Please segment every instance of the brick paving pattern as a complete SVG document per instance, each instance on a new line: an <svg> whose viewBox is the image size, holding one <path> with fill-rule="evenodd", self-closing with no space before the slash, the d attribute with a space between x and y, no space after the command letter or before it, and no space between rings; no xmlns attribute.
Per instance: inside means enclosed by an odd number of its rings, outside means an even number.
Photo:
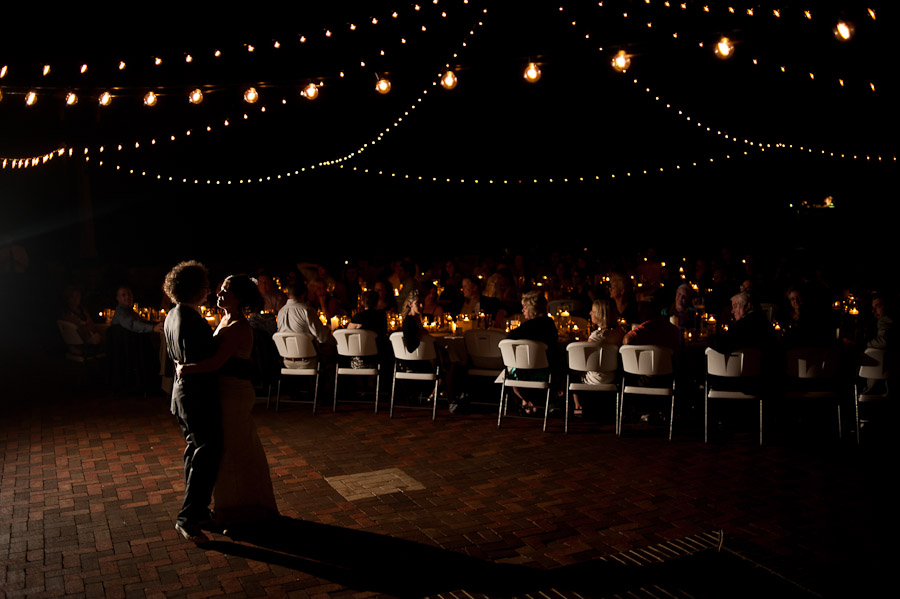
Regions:
<svg viewBox="0 0 900 599"><path fill-rule="evenodd" d="M369 405L341 405L337 414L300 405L284 406L279 413L259 405L254 413L268 457L282 519L269 526L222 537L201 548L181 539L172 526L183 492L181 435L165 398L113 398L108 393L37 378L4 395L0 414L0 597L110 597L114 598L293 597L663 596L694 585L691 596L759 596L766 584L782 585L804 596L863 597L887 578L894 518L887 516L893 455L882 446L834 440L826 434L793 436L777 430L761 449L753 433L723 436L704 446L697 418L680 417L672 443L660 429L631 427L625 437L615 438L611 422L578 422L564 436L558 417L543 434L538 420L508 418L499 432L491 412L451 416L442 408L435 423L424 410L373 414ZM724 549L665 562L666 548L724 530ZM371 473L381 474L375 487L367 487ZM669 587L658 580L680 580Z"/></svg>

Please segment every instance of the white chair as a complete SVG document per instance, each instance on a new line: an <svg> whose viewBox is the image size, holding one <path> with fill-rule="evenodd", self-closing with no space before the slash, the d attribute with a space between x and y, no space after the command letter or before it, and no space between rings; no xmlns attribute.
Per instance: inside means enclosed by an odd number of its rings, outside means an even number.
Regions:
<svg viewBox="0 0 900 599"><path fill-rule="evenodd" d="M792 400L808 400L818 403L835 403L839 438L842 438L839 381L839 355L836 350L829 348L810 347L790 349L786 355L786 373L790 387L784 394L785 399Z"/></svg>
<svg viewBox="0 0 900 599"><path fill-rule="evenodd" d="M397 380L434 381L434 386L432 406L432 420L435 420L438 394L439 374L439 365L434 365L434 372L408 372L398 371L399 360L426 362L430 366L437 358L433 338L429 336L423 337L415 351L409 352L405 346L402 332L394 332L389 336L395 358L390 407L390 417L393 416L394 404Z"/></svg>
<svg viewBox="0 0 900 599"><path fill-rule="evenodd" d="M862 357L858 373L859 377L873 381L884 381L883 393L860 392L860 383L854 386L857 445L860 443L860 430L862 423L869 421L860 417L860 404L865 403L885 402L888 398L888 385L895 359L892 353L877 349L867 348Z"/></svg>
<svg viewBox="0 0 900 599"><path fill-rule="evenodd" d="M570 372L567 376L565 408L565 422L564 431L568 433L569 411L569 396L571 391L614 392L616 402L614 420L616 424L616 432L618 432L619 390L615 383L599 383L593 384L580 381L584 373L591 371L595 372L615 374L618 368L618 347L610 344L603 345L596 342L573 342L566 346L568 357L568 367ZM576 371L578 378L577 382L571 381L571 371Z"/></svg>
<svg viewBox="0 0 900 599"><path fill-rule="evenodd" d="M94 353L90 350L95 346L87 346L78 331L78 326L71 322L64 320L57 320L58 329L67 348L66 359L76 362L83 363L94 358L99 357L103 355L99 350Z"/></svg>
<svg viewBox="0 0 900 599"><path fill-rule="evenodd" d="M373 367L357 368L337 366L335 377L333 411L336 412L338 392L338 381L341 375L350 376L376 376L375 403L375 413L378 413L378 397L380 389L380 364L378 360L378 350L376 342L377 334L373 331L361 329L341 329L334 332L334 336L337 346L338 355L350 358L368 358L377 364Z"/></svg>
<svg viewBox="0 0 900 599"><path fill-rule="evenodd" d="M465 346L470 365L467 370L467 378L469 382L476 380L468 377L477 377L483 380L489 377L490 381L495 381L502 373L504 368L502 356L498 345L506 336L504 332L493 330L469 330L464 333Z"/></svg>
<svg viewBox="0 0 900 599"><path fill-rule="evenodd" d="M619 349L625 375L645 376L668 376L673 374L672 360L673 350L665 347L653 345L624 345ZM670 400L669 441L672 437L674 414L674 377L671 386L663 387L653 387L634 385L626 385L623 380L620 392L619 409L618 435L621 436L623 427L624 405L625 396L630 394L657 397L668 397Z"/></svg>
<svg viewBox="0 0 900 599"><path fill-rule="evenodd" d="M725 355L711 348L707 348L705 353L707 358L707 375L705 387L704 418L704 443L708 442L708 425L709 403L710 399L735 400L754 400L759 402L759 445L763 443L763 405L762 396L758 393L748 393L744 390L711 388L710 376L732 379L740 386L741 379L748 377L759 377L761 370L761 355L758 350L749 348L738 350Z"/></svg>
<svg viewBox="0 0 900 599"><path fill-rule="evenodd" d="M541 389L546 391L546 400L544 408L544 417L543 430L546 431L547 419L549 411L550 387L550 375L547 382L541 381L517 380L510 377L510 370L515 369L533 370L538 369L548 369L549 365L546 354L547 346L543 343L530 340L505 339L499 342L499 347L505 368L501 374L501 391L498 418L498 430L501 425L501 421L506 412L508 398L507 387Z"/></svg>
<svg viewBox="0 0 900 599"><path fill-rule="evenodd" d="M272 337L279 354L285 361L318 358L318 354L311 335L303 333L275 333ZM319 363L317 359L315 368L290 368L284 367L280 369L281 376L278 381L275 410L279 411L282 379L291 376L314 376L313 413L316 413L319 376Z"/></svg>

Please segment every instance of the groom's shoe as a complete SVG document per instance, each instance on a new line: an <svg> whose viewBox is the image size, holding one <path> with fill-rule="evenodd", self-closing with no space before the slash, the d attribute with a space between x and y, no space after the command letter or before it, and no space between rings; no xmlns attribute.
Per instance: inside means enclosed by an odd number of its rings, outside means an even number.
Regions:
<svg viewBox="0 0 900 599"><path fill-rule="evenodd" d="M183 524L176 522L175 524L175 528L183 538L196 544L200 544L209 542L209 538L204 534L199 525L187 523Z"/></svg>

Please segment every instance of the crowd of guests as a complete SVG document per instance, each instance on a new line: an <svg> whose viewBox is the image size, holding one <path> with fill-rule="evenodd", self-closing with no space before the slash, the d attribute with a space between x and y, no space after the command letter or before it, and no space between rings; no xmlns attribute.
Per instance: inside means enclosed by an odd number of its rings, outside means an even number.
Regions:
<svg viewBox="0 0 900 599"><path fill-rule="evenodd" d="M891 349L891 294L878 292L874 285L852 289L837 280L830 280L823 270L784 262L765 267L751 256L737 258L726 250L713 257L688 261L684 258L668 263L649 250L628 260L604 262L584 253L566 256L553 253L540 262L521 255L417 263L411 256L380 265L364 260L345 263L338 275L322 264L302 262L277 271L258 268L250 269L263 299L263 310L250 319L250 324L270 337L275 331L308 333L314 338L320 357L286 362L285 367L308 367L318 360L328 369L338 361L331 323L344 317L347 327L375 330L385 364L392 362L387 323L392 316L402 319L405 345L412 351L425 331L421 322L441 322L446 316L472 315L482 326L508 329L511 319L521 324L509 332L509 337L534 339L546 343L553 368L564 368L564 353L557 342L558 334L549 305L561 299L572 316L586 319L592 324L591 340L614 344L653 344L681 348L692 336L716 329L706 343L723 353L747 346L767 351L782 348L832 345L852 352L868 347ZM59 318L75 323L86 344L101 344L105 341L91 310L84 309L77 287L66 288ZM133 336L159 331L161 324L142 320L131 308L134 301L129 285L117 287L115 315L107 332L122 330ZM589 383L609 376L588 372ZM522 410L531 413L530 401L522 397ZM575 411L582 408L576 398Z"/></svg>

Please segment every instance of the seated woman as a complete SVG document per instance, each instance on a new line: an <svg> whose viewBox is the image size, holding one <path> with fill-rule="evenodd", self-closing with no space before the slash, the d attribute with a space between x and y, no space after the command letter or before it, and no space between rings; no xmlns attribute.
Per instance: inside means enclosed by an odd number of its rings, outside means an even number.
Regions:
<svg viewBox="0 0 900 599"><path fill-rule="evenodd" d="M392 352L388 335L387 314L386 310L378 307L379 303L379 291L371 290L365 293L365 310L356 314L348 325L348 329L359 329L370 330L376 333L376 342L381 364L389 364L392 357ZM356 359L357 367L373 367L366 360Z"/></svg>
<svg viewBox="0 0 900 599"><path fill-rule="evenodd" d="M625 333L624 329L615 321L611 320L609 300L594 300L590 314L592 323L598 327L589 337L589 341L618 346L622 344ZM609 384L615 381L616 372L603 372L587 371L584 376L584 382L590 384ZM573 393L574 413L577 417L583 414L583 409L577 393Z"/></svg>
<svg viewBox="0 0 900 599"><path fill-rule="evenodd" d="M551 366L556 363L558 336L558 331L554 322L547 314L547 302L543 294L537 291L532 291L524 294L521 301L523 320L522 324L507 335L507 339L520 339L536 341L543 343L547 346L547 356L548 362ZM549 380L550 368L523 372L514 370L510 373L516 380ZM521 401L520 411L524 415L537 415L537 410L532 403L522 393L518 387L512 388Z"/></svg>
<svg viewBox="0 0 900 599"><path fill-rule="evenodd" d="M406 349L410 353L414 352L419 348L421 341L427 334L422 325L421 317L423 305L418 290L411 290L401 310L403 342ZM407 372L431 372L434 368L432 364L427 364L423 361L401 361L398 365L398 369Z"/></svg>
<svg viewBox="0 0 900 599"><path fill-rule="evenodd" d="M435 322L440 320L444 313L444 309L439 305L438 300L437 288L431 283L426 283L423 287L422 295L423 299L421 312L429 322Z"/></svg>
<svg viewBox="0 0 900 599"><path fill-rule="evenodd" d="M63 292L64 300L64 304L58 318L76 325L79 334L85 344L93 350L97 350L103 341L103 335L86 310L81 304L81 292L76 288L72 286L67 286Z"/></svg>

